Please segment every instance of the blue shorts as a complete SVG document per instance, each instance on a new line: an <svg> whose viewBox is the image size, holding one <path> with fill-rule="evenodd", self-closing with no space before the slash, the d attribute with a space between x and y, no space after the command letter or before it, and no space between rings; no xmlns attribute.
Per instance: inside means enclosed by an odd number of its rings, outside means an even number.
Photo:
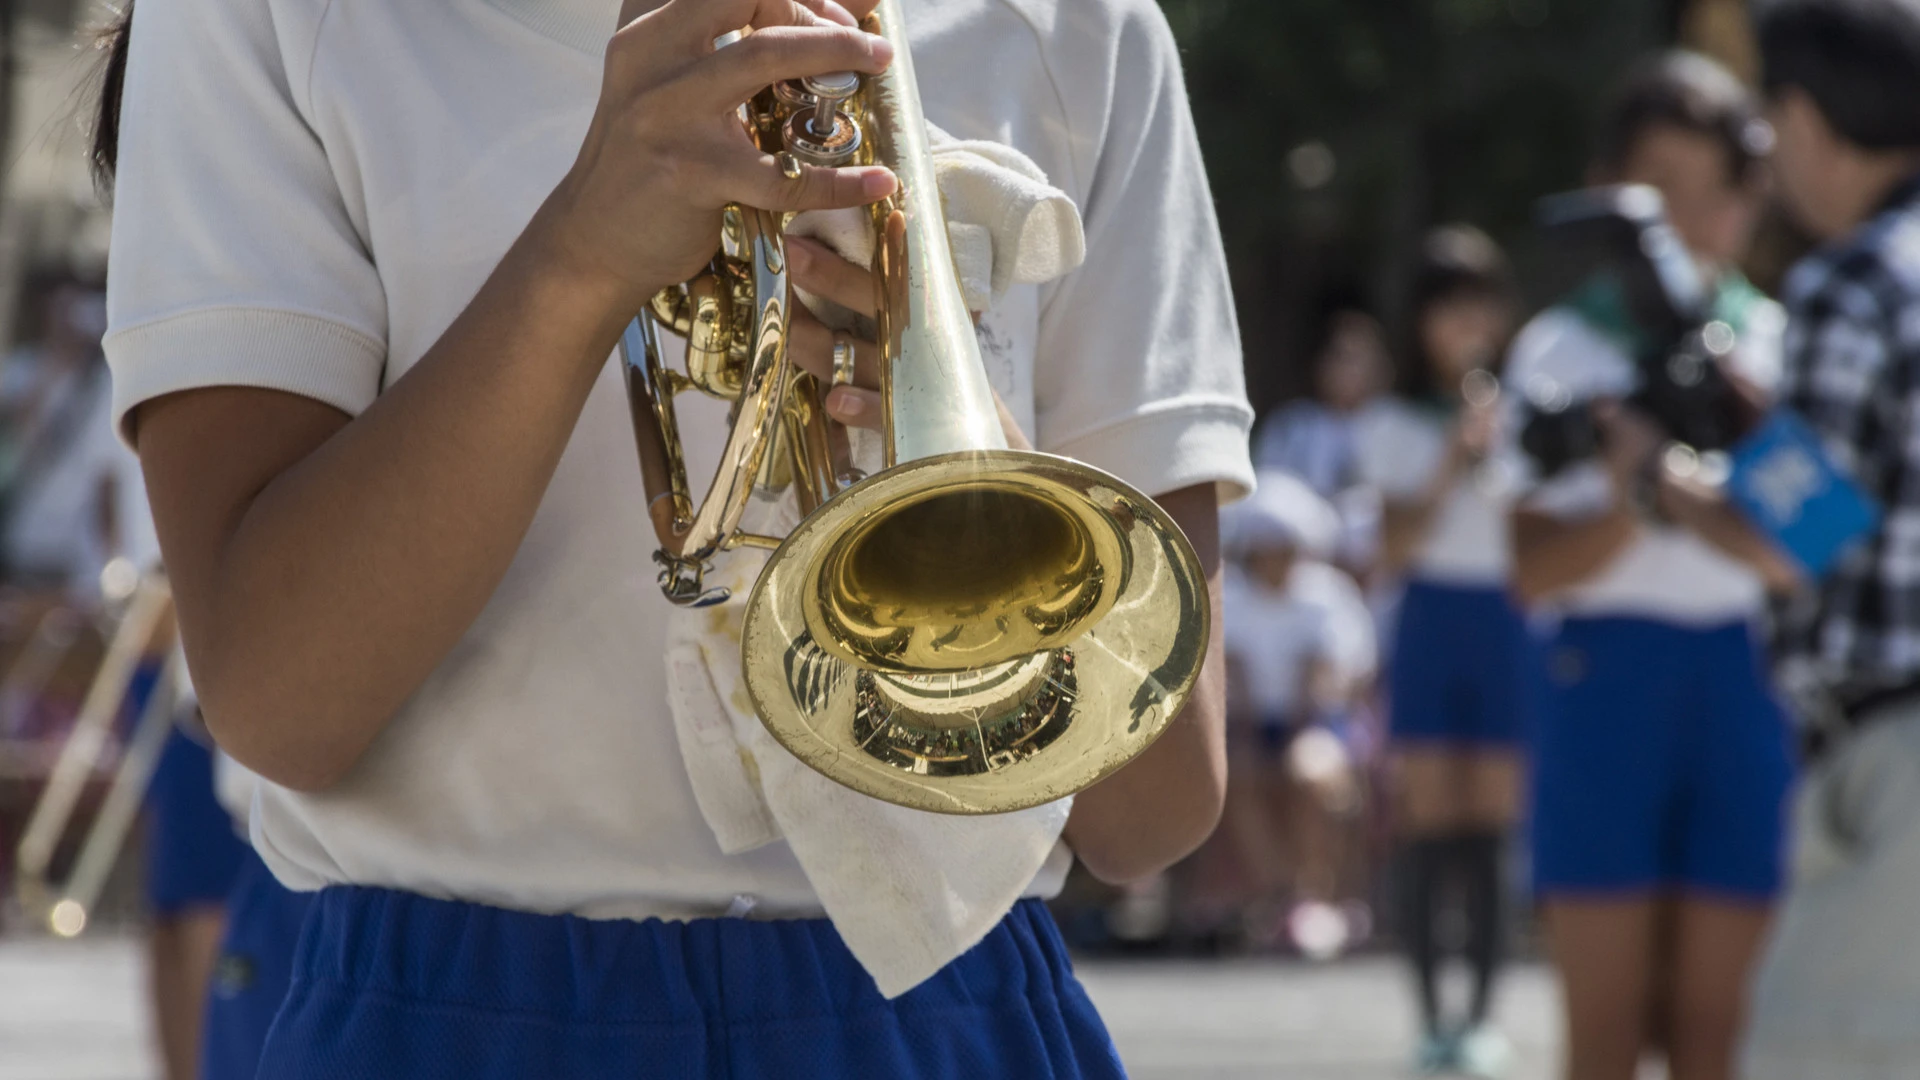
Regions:
<svg viewBox="0 0 1920 1080"><path fill-rule="evenodd" d="M1399 742L1515 747L1525 742L1525 658L1530 647L1526 624L1503 588L1440 585L1417 580L1409 582L1399 608L1388 675L1391 737Z"/></svg>
<svg viewBox="0 0 1920 1080"><path fill-rule="evenodd" d="M1634 618L1568 619L1546 650L1534 774L1534 868L1536 889L1545 894L1617 893L1679 888L1735 899L1765 900L1777 894L1782 880L1787 796L1794 772L1789 726L1771 688L1762 651L1744 622L1701 630Z"/></svg>
<svg viewBox="0 0 1920 1080"><path fill-rule="evenodd" d="M516 912L363 887L335 887L318 894L299 944L290 993L269 1035L258 1075L276 1080L523 1080L601 1080L721 1080L956 1080L977 1077L1065 1080L1125 1077L1104 1026L1074 976L1057 929L1040 901L1024 901L979 945L922 985L892 1001L884 1000L826 920L599 921Z"/></svg>
<svg viewBox="0 0 1920 1080"><path fill-rule="evenodd" d="M215 797L212 751L176 727L169 735L147 791L146 892L151 911L165 918L195 907L214 907L223 903L250 851L235 831L233 820Z"/></svg>
<svg viewBox="0 0 1920 1080"><path fill-rule="evenodd" d="M295 892L281 886L257 855L249 849L227 903L227 922L220 955L211 980L203 1030L201 1080L254 1080L269 1028L287 993L300 932L315 894Z"/></svg>

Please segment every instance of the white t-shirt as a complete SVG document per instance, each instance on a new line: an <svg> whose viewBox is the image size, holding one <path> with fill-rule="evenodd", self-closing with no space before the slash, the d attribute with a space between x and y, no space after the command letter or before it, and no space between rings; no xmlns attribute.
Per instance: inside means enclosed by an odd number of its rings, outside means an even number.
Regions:
<svg viewBox="0 0 1920 1080"><path fill-rule="evenodd" d="M1372 616L1358 587L1345 572L1322 562L1303 560L1294 566L1283 589L1275 591L1230 563L1224 574L1226 650L1246 689L1252 710L1262 718L1300 719L1310 707L1307 678L1314 662L1330 664L1336 678L1349 682L1365 678L1374 670L1377 658Z"/></svg>
<svg viewBox="0 0 1920 1080"><path fill-rule="evenodd" d="M1516 483L1504 455L1496 455L1461 475L1438 508L1429 531L1409 567L1410 576L1439 583L1463 586L1504 587L1511 574L1511 548L1508 515ZM1360 417L1356 432L1356 460L1361 478L1388 502L1422 497L1449 450L1451 423L1443 412L1391 398L1369 406Z"/></svg>
<svg viewBox="0 0 1920 1080"><path fill-rule="evenodd" d="M1765 584L1756 572L1686 529L1649 526L1598 574L1555 600L1555 607L1570 614L1645 617L1696 627L1750 618L1765 605ZM1534 318L1515 340L1506 373L1511 396L1519 400L1537 379L1548 379L1576 399L1625 396L1637 386L1633 360L1616 342L1570 311L1553 308ZM1593 515L1612 503L1612 479L1599 462L1576 464L1526 494L1525 507L1570 520ZM1769 392L1779 385L1784 311L1770 301L1755 301L1733 359L1739 372ZM1514 448L1514 461L1524 460Z"/></svg>
<svg viewBox="0 0 1920 1080"><path fill-rule="evenodd" d="M113 245L108 346L120 409L180 389L237 383L292 391L358 414L425 352L466 304L575 157L596 103L618 0L496 0L458 4L354 0L173 0L137 8L128 75ZM263 782L254 803L253 840L277 875L295 889L352 881L529 910L611 917L713 913L735 895L753 895L765 912L814 910L814 893L785 845L723 857L691 796L664 696L665 617L620 372L610 363L591 396L518 556L481 616L337 788L306 795ZM1245 441L1250 421L1222 249L1171 33L1149 0L913 0L907 14L930 119L957 137L1003 140L1026 152L1082 207L1088 243L1086 267L1051 286L1015 288L982 324L988 375L1039 447L1105 467L1151 493L1216 482L1230 498L1252 483ZM717 424L691 424L692 452L711 460L721 436Z"/></svg>

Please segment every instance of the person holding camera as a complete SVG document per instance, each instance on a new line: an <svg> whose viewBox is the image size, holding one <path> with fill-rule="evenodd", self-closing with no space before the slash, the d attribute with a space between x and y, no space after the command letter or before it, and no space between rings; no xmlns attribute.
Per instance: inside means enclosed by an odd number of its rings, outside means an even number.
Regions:
<svg viewBox="0 0 1920 1080"><path fill-rule="evenodd" d="M1676 346L1637 318L1624 268L1601 271L1526 327L1516 341L1506 376L1515 395L1534 402L1555 396L1589 404L1600 438L1593 460L1543 464L1513 513L1516 590L1529 608L1559 618L1543 642L1535 757L1534 876L1564 993L1571 1080L1630 1080L1644 1051L1663 1045L1677 1080L1728 1077L1741 1020L1743 990L1781 880L1782 812L1793 770L1786 719L1771 690L1755 631L1770 587L1792 581L1789 564L1723 498L1706 469L1641 402L1673 399L1654 384ZM1722 338L1718 371L1751 402L1777 381L1782 312L1735 271L1765 201L1764 164L1772 139L1749 92L1728 72L1703 56L1674 52L1657 57L1630 76L1603 123L1596 181L1652 186L1664 200L1668 220L1706 286L1706 336Z"/></svg>
<svg viewBox="0 0 1920 1080"><path fill-rule="evenodd" d="M1799 414L1881 508L1880 525L1782 618L1780 676L1809 728L1814 756L1796 805L1791 885L1755 984L1751 1028L1741 1057L1746 1080L1860 1080L1911 1075L1920 1056L1920 947L1912 912L1920 897L1920 553L1920 450L1915 417L1920 405L1920 3L1915 0L1778 0L1760 10L1759 33L1771 119L1778 133L1777 178L1786 209L1823 245L1793 269L1783 290L1790 317L1782 403Z"/></svg>

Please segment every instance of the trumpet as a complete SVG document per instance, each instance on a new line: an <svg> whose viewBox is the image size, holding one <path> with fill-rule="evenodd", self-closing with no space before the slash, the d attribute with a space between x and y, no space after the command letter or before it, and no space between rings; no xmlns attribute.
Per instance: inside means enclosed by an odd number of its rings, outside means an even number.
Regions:
<svg viewBox="0 0 1920 1080"><path fill-rule="evenodd" d="M108 747L114 723L130 693L141 658L172 618L172 596L164 576L153 573L139 577L81 706L81 710L26 824L17 852L17 896L28 915L60 937L75 938L84 931L140 810L141 802L171 732L181 684L176 658L169 658L145 702L119 758L107 794L64 881L53 880L54 857L77 813L88 777Z"/></svg>
<svg viewBox="0 0 1920 1080"><path fill-rule="evenodd" d="M675 604L697 608L729 598L704 582L716 555L744 547L771 550L746 602L742 634L743 681L762 724L797 758L846 787L901 806L956 815L1007 812L1047 803L1088 787L1142 753L1175 717L1193 688L1206 652L1210 618L1205 572L1180 528L1148 497L1104 471L1058 456L1009 448L955 270L899 0L882 0L866 27L894 45L893 64L881 76L833 75L772 85L741 108L741 122L762 150L819 166L883 163L898 177L896 194L870 208L883 418L881 470L865 477L847 461L845 432L825 420L820 382L791 363L786 350L793 303L782 235L791 218L751 206L726 208L717 256L703 275L657 295L624 333L621 348L664 594ZM723 459L704 500L693 503L673 400L694 389L734 402ZM791 497L804 519L784 537L743 528L750 501ZM685 372L666 365L663 334L686 338Z"/></svg>

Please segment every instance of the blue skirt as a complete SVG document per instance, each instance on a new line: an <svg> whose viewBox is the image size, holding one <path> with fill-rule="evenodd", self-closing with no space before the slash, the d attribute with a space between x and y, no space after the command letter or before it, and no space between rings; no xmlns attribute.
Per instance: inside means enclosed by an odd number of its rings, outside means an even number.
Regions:
<svg viewBox="0 0 1920 1080"><path fill-rule="evenodd" d="M517 912L372 888L336 887L318 894L301 937L290 991L269 1035L258 1075L276 1080L439 1080L635 1078L737 1080L954 1080L978 1077L1060 1080L1125 1076L1104 1026L1074 975L1055 925L1040 901L1023 901L981 944L909 994L887 1002L826 920L600 921Z"/></svg>
<svg viewBox="0 0 1920 1080"><path fill-rule="evenodd" d="M1548 648L1534 769L1533 858L1536 891L1551 896L1603 896L1674 890L1763 903L1779 892L1785 868L1786 821L1795 766L1790 726L1772 691L1767 660L1746 622L1698 629L1638 618L1567 618Z"/></svg>
<svg viewBox="0 0 1920 1080"><path fill-rule="evenodd" d="M169 734L146 794L147 826L145 889L149 909L160 918L174 917L194 908L217 908L223 904L250 850L236 833L233 820L215 797L213 752L176 727Z"/></svg>
<svg viewBox="0 0 1920 1080"><path fill-rule="evenodd" d="M1415 580L1409 582L1400 606L1389 668L1390 728L1393 738L1405 744L1485 749L1516 749L1524 745L1526 732L1526 688L1531 646L1526 624L1503 588L1454 586Z"/></svg>

